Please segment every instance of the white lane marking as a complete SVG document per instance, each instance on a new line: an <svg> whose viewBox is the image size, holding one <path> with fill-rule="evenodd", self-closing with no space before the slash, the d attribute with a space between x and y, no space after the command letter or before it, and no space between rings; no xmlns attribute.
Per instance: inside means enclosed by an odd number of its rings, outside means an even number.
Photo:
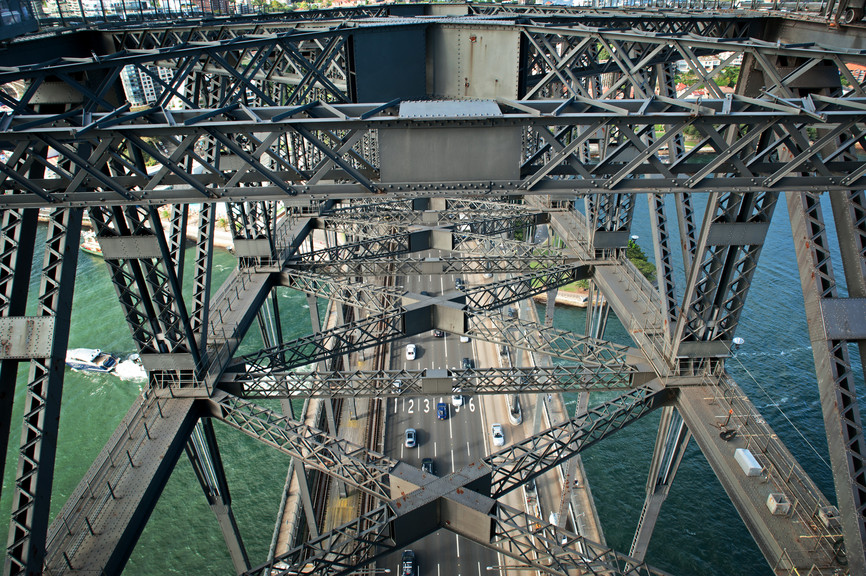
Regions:
<svg viewBox="0 0 866 576"><path fill-rule="evenodd" d="M440 566L437 562L437 576L440 576Z"/></svg>
<svg viewBox="0 0 866 576"><path fill-rule="evenodd" d="M482 576L481 566L480 565L480 560L477 564L478 568L478 572L479 576Z"/></svg>
<svg viewBox="0 0 866 576"><path fill-rule="evenodd" d="M470 459L471 458L471 454L470 445L469 441L467 441L467 455Z"/></svg>
<svg viewBox="0 0 866 576"><path fill-rule="evenodd" d="M459 535L455 535L456 539L456 554L459 559L460 556L460 550L459 539Z"/></svg>
<svg viewBox="0 0 866 576"><path fill-rule="evenodd" d="M438 456L437 448L437 444L435 441L434 443L434 458Z"/></svg>
<svg viewBox="0 0 866 576"><path fill-rule="evenodd" d="M448 419L449 427L449 433L450 439L454 440L453 439L453 428L451 418Z"/></svg>
<svg viewBox="0 0 866 576"><path fill-rule="evenodd" d="M405 442L401 442L401 454L400 459L403 460L404 458L404 454Z"/></svg>
<svg viewBox="0 0 866 576"><path fill-rule="evenodd" d="M452 472L456 471L454 456L454 452L452 448L451 454L452 468Z"/></svg>

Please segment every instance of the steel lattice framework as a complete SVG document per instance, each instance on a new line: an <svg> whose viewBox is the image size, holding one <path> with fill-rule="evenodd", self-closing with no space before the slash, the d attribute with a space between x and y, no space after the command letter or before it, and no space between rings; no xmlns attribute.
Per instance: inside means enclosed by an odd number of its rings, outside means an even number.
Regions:
<svg viewBox="0 0 866 576"><path fill-rule="evenodd" d="M162 19L105 23L40 17L41 33L0 45L0 333L0 440L7 447L18 369L29 365L13 494L5 573L120 573L178 458L186 452L224 533L237 572L347 574L409 543L400 527L425 517L413 535L446 528L540 571L556 573L658 574L642 560L663 501L690 438L695 437L771 566L779 573L866 573L866 452L850 346L866 358L866 166L866 83L853 72L866 63L861 7L843 1L786 13L634 9L584 12L566 7L499 5L392 5L171 23ZM442 479L251 402L255 398L423 395L433 389L483 393L617 390L619 396ZM781 191L787 193L839 509L835 511L724 369ZM95 229L121 308L149 378L148 385L52 524L49 513L79 232L85 209ZM210 418L217 419L378 500L354 520L252 570L240 538ZM664 404L644 505L630 558L495 500ZM382 369L355 372L342 365L349 354L434 328L567 361L565 365L427 373ZM732 477L704 398L736 420L767 471L775 489L799 503L796 530L768 530L766 506ZM502 314L500 308L580 279L589 279L591 296L585 336ZM644 194L649 202L657 283L649 282L626 258L635 205ZM315 333L290 340L283 338L275 289L287 286L307 294ZM435 296L404 291L401 276L453 274L499 274L492 282ZM220 287L212 284L216 207L224 202L239 265ZM50 212L36 316L25 315L39 208ZM840 291L831 263L832 248L821 206L821 195L829 195L848 291ZM610 310L625 324L637 347L620 346L603 339ZM266 342L260 351L240 357L236 350L256 322ZM131 76L154 87L145 105L134 105L125 79ZM334 303L336 324L318 329L317 297ZM185 267L184 238L199 203L191 264ZM442 518L427 513L445 499L459 514ZM722 78L733 65L740 67L732 92ZM697 193L708 199L703 217L695 209ZM320 370L304 375L293 370L315 362ZM464 41L479 50L455 50ZM157 207L170 203L166 220Z"/></svg>

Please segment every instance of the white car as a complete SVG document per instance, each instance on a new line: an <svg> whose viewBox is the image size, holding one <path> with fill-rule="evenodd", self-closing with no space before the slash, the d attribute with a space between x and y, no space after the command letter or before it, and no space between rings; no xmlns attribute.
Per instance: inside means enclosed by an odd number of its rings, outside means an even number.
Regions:
<svg viewBox="0 0 866 576"><path fill-rule="evenodd" d="M416 345L414 344L408 344L406 347L406 353L405 351L406 360L415 360L416 356Z"/></svg>
<svg viewBox="0 0 866 576"><path fill-rule="evenodd" d="M409 428L405 430L405 446L408 448L412 448L416 447L417 439L417 434L415 428Z"/></svg>
<svg viewBox="0 0 866 576"><path fill-rule="evenodd" d="M452 403L452 406L460 408L464 403L464 398L460 390L455 390L456 393L452 395L451 399Z"/></svg>
<svg viewBox="0 0 866 576"><path fill-rule="evenodd" d="M492 436L494 445L499 447L504 446L504 433L501 424L495 422L492 426Z"/></svg>
<svg viewBox="0 0 866 576"><path fill-rule="evenodd" d="M462 343L466 343L470 342L470 338L469 337L465 335L461 335L459 339L460 342Z"/></svg>

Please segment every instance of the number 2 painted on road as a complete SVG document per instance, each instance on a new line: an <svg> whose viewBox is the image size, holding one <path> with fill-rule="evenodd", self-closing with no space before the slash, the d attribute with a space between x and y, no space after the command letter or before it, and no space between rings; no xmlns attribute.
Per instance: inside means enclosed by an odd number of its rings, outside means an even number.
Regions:
<svg viewBox="0 0 866 576"><path fill-rule="evenodd" d="M408 414L414 414L413 408L414 406L414 399L409 399L408 401L409 407L407 411Z"/></svg>

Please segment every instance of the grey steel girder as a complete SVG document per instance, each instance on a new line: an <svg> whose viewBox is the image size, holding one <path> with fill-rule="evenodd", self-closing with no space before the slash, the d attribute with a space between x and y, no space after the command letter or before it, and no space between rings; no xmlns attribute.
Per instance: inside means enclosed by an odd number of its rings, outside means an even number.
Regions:
<svg viewBox="0 0 866 576"><path fill-rule="evenodd" d="M728 355L751 282L778 197L776 191L755 194L717 193L710 195L698 242L695 261L688 275L673 341L673 357L696 358Z"/></svg>
<svg viewBox="0 0 866 576"><path fill-rule="evenodd" d="M497 313L493 313L477 311L467 318L468 322L466 334L486 342L506 345L592 366L603 366L624 373L639 373L637 366L643 361L643 356L635 350L624 346L575 334L570 332L514 318L508 319Z"/></svg>
<svg viewBox="0 0 866 576"><path fill-rule="evenodd" d="M277 372L253 378L230 372L223 375L218 387L243 398L372 397L429 395L431 387L439 385L439 374L434 371L380 370L376 371L348 371L299 373ZM631 389L634 385L630 376L600 367L556 365L548 367L482 368L467 370L449 369L446 377L453 382L447 392L460 389L463 394L513 394L551 392L575 392ZM427 378L438 380L428 386ZM394 382L400 381L399 388Z"/></svg>
<svg viewBox="0 0 866 576"><path fill-rule="evenodd" d="M333 436L248 401L217 391L209 400L208 406L211 416L220 420L232 427L289 455L303 460L305 465L333 476L377 498L390 499L390 489L387 481L388 475L398 462L386 456L369 450Z"/></svg>
<svg viewBox="0 0 866 576"><path fill-rule="evenodd" d="M474 256L471 252L464 256L442 256L425 258L408 256L392 258L373 258L331 262L327 261L303 266L304 270L326 277L382 277L387 275L402 276L424 275L506 273L526 274L540 268L547 268L575 261L577 259L562 255L502 256ZM603 260L589 261L593 265L607 262Z"/></svg>
<svg viewBox="0 0 866 576"><path fill-rule="evenodd" d="M830 243L824 223L819 195L788 193L787 201L804 298L821 402L823 409L826 434L847 559L853 573L866 572L866 447L859 403L847 340L832 337L828 332L835 322L847 320L828 317L823 310L840 297L830 257Z"/></svg>
<svg viewBox="0 0 866 576"><path fill-rule="evenodd" d="M203 418L197 423L185 448L186 453L210 507L216 517L236 572L241 573L250 568L249 560L231 504L231 498L219 448L211 419Z"/></svg>
<svg viewBox="0 0 866 576"><path fill-rule="evenodd" d="M329 277L294 269L288 268L279 274L278 285L286 286L313 296L331 300L376 313L383 313L396 310L400 308L406 293L401 287L385 286L355 281L356 276Z"/></svg>
<svg viewBox="0 0 866 576"><path fill-rule="evenodd" d="M492 469L491 496L497 499L530 479L549 470L588 447L651 412L672 399L672 391L656 382L628 391L613 399L590 409L585 413L490 455L484 460Z"/></svg>
<svg viewBox="0 0 866 576"><path fill-rule="evenodd" d="M185 446L198 417L193 399L160 399L146 392L140 395L51 524L44 570L45 574L58 574L70 571L86 574L120 573L129 557L160 494Z"/></svg>
<svg viewBox="0 0 866 576"><path fill-rule="evenodd" d="M0 225L0 318L9 319L24 316L29 285L35 243L29 240L35 236L37 216L37 210L3 210ZM0 451L6 453L11 426L13 403L19 363L17 359L5 358L0 361ZM0 463L0 477L4 477L5 469L5 458Z"/></svg>
<svg viewBox="0 0 866 576"><path fill-rule="evenodd" d="M37 316L53 318L54 326L46 356L30 358L29 376L27 380L17 467L12 497L12 507L4 570L7 575L41 573L43 563L47 555L50 503L53 483L67 347L82 217L81 209L60 209L52 210L50 215L39 288Z"/></svg>
<svg viewBox="0 0 866 576"><path fill-rule="evenodd" d="M628 555L642 560L645 558L652 534L660 513L662 505L669 492L690 439L691 435L682 418L673 405L664 406L660 421L647 481L646 496Z"/></svg>
<svg viewBox="0 0 866 576"><path fill-rule="evenodd" d="M310 106L303 109L274 107L251 109L257 120L234 108L174 112L170 123L163 113L152 111L91 115L101 127L83 131L78 116L12 115L0 127L0 142L16 150L10 162L0 166L0 186L12 193L3 194L0 207L62 205L148 204L171 202L210 202L218 200L290 200L295 193L319 198L369 196L371 187L387 197L425 193L452 196L491 194L577 194L606 190L619 194L635 192L707 192L718 188L717 178L724 176L726 188L745 193L766 194L780 190L855 190L862 186L866 167L845 157L866 135L857 127L866 117L866 99L811 96L767 101L732 95L722 99L696 103L658 99L605 101L574 98L566 101L524 102L518 109L500 103L501 116L476 119L398 119L372 105ZM541 164L524 164L520 180L433 182L381 182L376 174L363 176L344 162L335 182L309 183L310 171L294 163L282 147L275 144L255 153L273 159L272 168L237 155L221 156L210 163L194 152L204 132L219 133L225 141L242 140L258 147L272 135L289 134L299 138L342 130L402 130L410 127L417 132L457 124L509 130L517 126L530 133L568 125L582 134L573 143L594 133L601 122L627 134L655 125L673 127L649 149L638 139L626 139L603 157L583 160L569 151ZM679 160L658 156L660 143L670 140L688 126L695 127L703 137L692 153ZM30 156L33 143L52 146L59 154L57 166L45 165L45 172L57 177L36 178L31 172L32 164L43 160ZM818 125L828 127L828 137L840 138L838 149L825 156L820 145L811 146L805 129ZM149 176L125 159L131 150L151 155L164 168ZM147 142L146 138L173 137L185 143L169 158ZM183 167L188 159L204 165L203 174L191 174ZM729 127L746 127L732 143L721 136ZM79 145L92 142L94 152L87 157L73 151ZM691 154L708 147L703 163L690 163ZM643 162L618 161L628 150ZM317 147L327 146L321 137L316 137Z"/></svg>
<svg viewBox="0 0 866 576"><path fill-rule="evenodd" d="M600 407L589 416L566 421L533 437L538 458L527 458L524 452L502 451L440 479L401 463L390 468L391 495L386 504L319 538L311 540L249 573L265 574L268 569L279 575L306 570L318 574L345 574L440 528L445 528L543 571L554 574L567 574L569 569L599 570L615 574L658 574L642 562L628 558L574 534L496 502L495 498L578 453L583 448L630 423L668 399L669 391L657 386L647 386L609 403L613 408ZM491 487L488 477L491 473L510 480L508 488L497 491L498 484L494 481L492 496L485 495ZM587 442L580 431L585 427L592 441ZM448 499L448 506L438 504L439 499ZM530 534L536 536L533 544L528 538Z"/></svg>

